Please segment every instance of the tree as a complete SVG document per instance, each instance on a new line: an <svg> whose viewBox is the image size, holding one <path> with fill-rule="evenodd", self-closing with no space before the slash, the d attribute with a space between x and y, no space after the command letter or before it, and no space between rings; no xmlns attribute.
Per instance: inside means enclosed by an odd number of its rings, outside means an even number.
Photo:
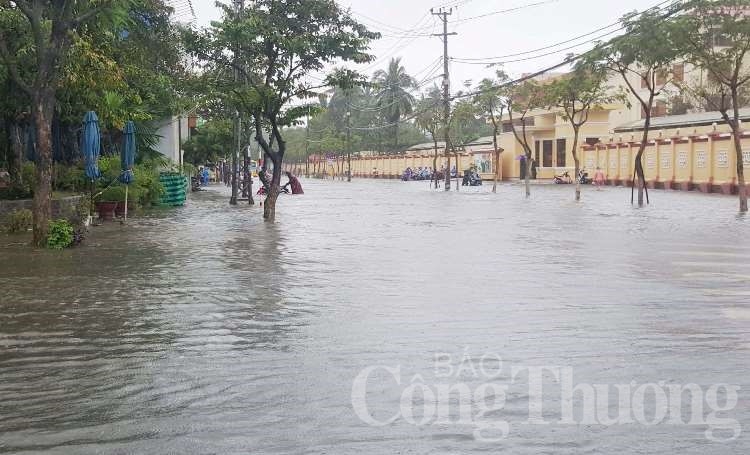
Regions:
<svg viewBox="0 0 750 455"><path fill-rule="evenodd" d="M61 78L61 68L76 32L87 22L107 11L111 13L122 11L114 0L101 2L88 1L42 0L0 0L0 9L18 11L27 20L18 28L0 28L0 58L17 87L29 96L31 107L30 111L36 134L36 184L33 203L33 244L38 247L43 246L46 242L49 220L51 216L52 144L52 122L56 104L56 90ZM33 66L26 71L19 67L17 58L19 49L14 46L24 43L12 38L17 35L28 35L34 44L26 50L33 53Z"/></svg>
<svg viewBox="0 0 750 455"><path fill-rule="evenodd" d="M414 79L406 73L405 69L401 64L401 58L393 58L390 62L387 71L379 70L373 75L373 83L377 91L376 98L376 106L382 110L385 119L388 123L393 125L394 137L394 151L398 151L399 143L399 122L404 115L412 114L415 98L409 91L416 86Z"/></svg>
<svg viewBox="0 0 750 455"><path fill-rule="evenodd" d="M739 109L747 103L748 82L750 81L750 70L745 59L750 51L750 19L748 15L750 0L698 0L687 3L691 14L686 14L676 19L675 43L682 50L684 58L701 70L707 77L683 82L678 85L684 92L700 99L712 110L719 111L722 117L732 130L737 165L736 170L740 212L748 212L748 207L741 139L742 131Z"/></svg>
<svg viewBox="0 0 750 455"><path fill-rule="evenodd" d="M500 154L497 139L500 129L502 118L507 105L504 87L508 83L509 79L508 75L502 70L497 70L495 79L485 79L480 82L477 88L478 94L475 96L474 101L479 111L484 118L489 120L493 128L493 132L494 168L495 172L492 192L496 193L500 167Z"/></svg>
<svg viewBox="0 0 750 455"><path fill-rule="evenodd" d="M366 53L369 41L379 38L379 34L371 32L339 7L334 0L258 0L240 13L223 4L224 19L212 25L212 29L205 35L192 37L190 45L199 56L217 64L240 72L242 76L236 83L227 81L236 101L238 109L252 117L256 140L267 158L274 166L264 210L264 219L274 222L286 144L282 132L282 127L295 125L308 111L309 106L295 103L317 97L315 90L326 86L341 85L341 81L329 77L323 85L313 86L305 81L307 75L322 70L326 64L338 61L352 61L356 63L368 63L373 57Z"/></svg>
<svg viewBox="0 0 750 455"><path fill-rule="evenodd" d="M621 23L625 33L597 46L587 55L586 60L589 64L601 65L620 75L628 90L637 101L643 113L644 123L641 142L636 156L632 188L638 185L638 203L641 208L644 204L644 191L648 203L648 197L643 166L643 154L648 143L654 102L671 83L673 75L673 65L678 55L674 45L670 22L666 20L681 9L676 3L662 9L651 9L640 14L632 13L622 17ZM631 192L631 204L634 199Z"/></svg>
<svg viewBox="0 0 750 455"><path fill-rule="evenodd" d="M195 133L190 140L183 144L184 154L184 162L192 164L196 166L203 165L209 162L217 163L218 160L227 158L235 147L234 140L232 134L232 124L227 120L212 120L197 128Z"/></svg>
<svg viewBox="0 0 750 455"><path fill-rule="evenodd" d="M560 110L562 118L570 124L574 133L572 147L572 154L574 159L576 184L575 189L575 200L580 202L581 194L580 180L578 177L580 169L580 160L578 154L578 144L581 128L588 120L591 109L598 108L602 105L624 97L610 94L610 89L605 84L607 77L607 68L597 65L588 65L584 63L578 66L569 74L553 81L545 87L548 102L550 106Z"/></svg>
<svg viewBox="0 0 750 455"><path fill-rule="evenodd" d="M530 197L530 175L532 167L532 153L529 139L527 135L528 117L531 111L544 106L544 94L541 86L536 82L532 80L527 80L521 83L513 85L508 88L507 106L510 125L514 136L516 140L523 148L525 159L525 193L527 198Z"/></svg>
<svg viewBox="0 0 750 455"><path fill-rule="evenodd" d="M437 171L438 147L438 138L442 133L442 97L440 90L437 86L433 86L426 95L422 95L421 99L416 104L417 115L415 119L416 125L421 129L430 135L434 146L433 169L434 184L436 189L439 187L439 176ZM445 172L451 172L447 168Z"/></svg>

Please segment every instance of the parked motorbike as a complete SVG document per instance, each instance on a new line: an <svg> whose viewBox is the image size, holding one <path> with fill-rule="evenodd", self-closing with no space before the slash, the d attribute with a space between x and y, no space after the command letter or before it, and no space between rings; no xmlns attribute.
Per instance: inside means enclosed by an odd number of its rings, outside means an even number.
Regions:
<svg viewBox="0 0 750 455"><path fill-rule="evenodd" d="M554 183L557 184L571 184L574 182L573 181L567 170L566 172L562 173L564 174L554 176Z"/></svg>
<svg viewBox="0 0 750 455"><path fill-rule="evenodd" d="M581 184L591 184L594 180L589 177L587 172L585 172L585 169L581 169L578 174L578 182Z"/></svg>

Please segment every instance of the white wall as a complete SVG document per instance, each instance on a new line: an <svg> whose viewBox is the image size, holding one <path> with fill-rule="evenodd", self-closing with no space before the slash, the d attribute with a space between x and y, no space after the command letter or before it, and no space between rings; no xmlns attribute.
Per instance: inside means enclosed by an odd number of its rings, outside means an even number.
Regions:
<svg viewBox="0 0 750 455"><path fill-rule="evenodd" d="M157 122L157 133L160 138L156 148L160 153L171 160L177 165L180 161L180 154L178 150L178 133L179 129L178 122L177 116ZM183 145L189 138L188 118L183 117L180 122L182 128L181 133Z"/></svg>

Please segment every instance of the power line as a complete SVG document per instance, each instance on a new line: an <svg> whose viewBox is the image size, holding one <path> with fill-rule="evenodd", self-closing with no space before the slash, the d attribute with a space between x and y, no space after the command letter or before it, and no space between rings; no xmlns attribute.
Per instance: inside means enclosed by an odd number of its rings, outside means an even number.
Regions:
<svg viewBox="0 0 750 455"><path fill-rule="evenodd" d="M469 61L464 61L460 59L454 58L451 60L461 64L478 65L501 65L503 64L520 62L532 60L556 54L598 41L600 39L613 34L624 29L624 28L617 29L601 35L588 41L582 42L571 46L546 53L528 57L510 60L489 62Z"/></svg>
<svg viewBox="0 0 750 455"><path fill-rule="evenodd" d="M368 66L361 71L369 71L378 66L378 65L397 53L409 46L422 36L415 36L408 41L402 44L403 39L397 41L386 51L384 55ZM415 24L415 28L427 18L430 16L425 15ZM434 22L430 27L434 29Z"/></svg>
<svg viewBox="0 0 750 455"><path fill-rule="evenodd" d="M454 23L462 23L468 21L479 19L496 15L508 13L518 11L529 8L557 2L561 0L543 0L537 2L491 12L461 19L458 20Z"/></svg>
<svg viewBox="0 0 750 455"><path fill-rule="evenodd" d="M590 32L550 45L539 48L517 53L490 57L476 58L460 58L462 57L451 59L460 63L468 63L471 61L481 61L483 63L496 60L521 56L555 48L587 37L616 26L620 26L617 30L611 32L600 36L597 39L624 29L620 24L620 20L611 24L596 29ZM665 0L658 4L651 7L650 9L659 9L664 5L668 3L674 2L674 0ZM559 50L561 51L571 49L571 48Z"/></svg>
<svg viewBox="0 0 750 455"><path fill-rule="evenodd" d="M561 62L538 71L504 83L493 87L493 89L508 87L537 77L554 70L568 65L585 57L591 51L588 51L581 54L567 58ZM657 10L668 10L666 14L661 17L661 20L665 20L670 16L677 13L681 9L661 8L659 6L669 2L663 2L646 10L640 14L650 11ZM483 89L453 96L452 100L471 97L484 93ZM622 37L634 33L631 31L612 39L606 46L611 46L614 41ZM682 0L671 0L670 6L676 6L682 2Z"/></svg>

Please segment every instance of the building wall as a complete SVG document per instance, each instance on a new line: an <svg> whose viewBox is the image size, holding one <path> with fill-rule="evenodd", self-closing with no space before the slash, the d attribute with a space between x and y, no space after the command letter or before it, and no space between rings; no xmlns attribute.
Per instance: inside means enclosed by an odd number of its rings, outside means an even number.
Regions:
<svg viewBox="0 0 750 455"><path fill-rule="evenodd" d="M655 132L654 138L645 149L643 160L645 175L649 188L658 188L730 193L736 192L736 155L731 134L711 126L694 128L688 136L676 136L676 130ZM620 135L593 146L581 146L579 154L581 166L588 170L591 177L597 166L603 170L609 184L629 186L632 182L635 159L639 145L637 132L631 135ZM433 167L433 154L415 155L352 157L352 174L356 177L399 178L405 168ZM520 161L516 159L521 150L520 145L509 134L503 134L501 143L505 151L501 154L503 179L518 178L520 171ZM743 164L750 169L750 132L742 137ZM474 155L467 153L459 155L459 170L468 169L474 161ZM544 178L553 171L560 172L563 168L540 168L538 178ZM567 158L571 169L573 164L571 150L567 149ZM441 151L438 161L438 168L445 162ZM490 181L495 175L483 173L483 178ZM589 133L601 132L601 127L591 129ZM454 157L450 163L455 164Z"/></svg>
<svg viewBox="0 0 750 455"><path fill-rule="evenodd" d="M536 142L539 141L539 155L537 173L537 179L549 179L566 171L573 174L574 167L573 146L574 132L571 125L560 115L548 111L538 113L535 117L535 126L527 128L527 136L533 157L536 159ZM519 178L521 174L521 161L517 158L525 153L522 144L517 140L512 132L500 134L500 144L505 151L502 158L502 173L505 179ZM581 128L579 136L579 147L584 144L587 138L592 138L603 141L608 139L612 127L609 121L611 109L600 109L591 111L588 122ZM552 154L550 163L544 163L544 141L552 142ZM557 149L559 140L565 139L565 157L564 162L558 158Z"/></svg>
<svg viewBox="0 0 750 455"><path fill-rule="evenodd" d="M697 128L697 134L686 136L661 137L651 141L644 151L643 159L644 173L649 187L656 188L691 190L730 193L736 192L736 170L737 160L731 133L714 132L712 127ZM633 178L635 159L639 146L639 142L625 142L614 141L592 147L584 147L582 153L587 170L598 165L605 173L608 183L618 185L630 185ZM750 166L750 134L746 134L742 140L744 166Z"/></svg>
<svg viewBox="0 0 750 455"><path fill-rule="evenodd" d="M175 163L181 162L180 152L178 146L178 132L180 129L178 125L178 117L175 116L161 121L157 123L157 133L160 138L156 148L157 151ZM190 137L189 120L184 116L181 120L181 129L182 143L186 142Z"/></svg>

